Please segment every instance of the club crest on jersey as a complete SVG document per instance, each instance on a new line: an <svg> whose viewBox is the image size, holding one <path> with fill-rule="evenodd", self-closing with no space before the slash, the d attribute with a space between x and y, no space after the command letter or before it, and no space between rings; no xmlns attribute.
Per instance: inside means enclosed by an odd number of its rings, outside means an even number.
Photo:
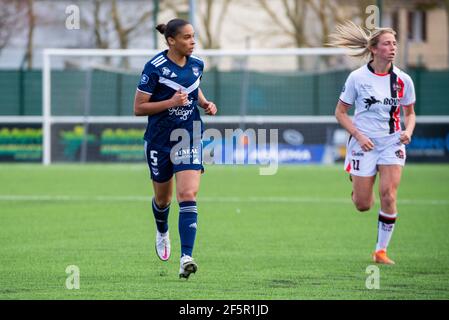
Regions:
<svg viewBox="0 0 449 320"><path fill-rule="evenodd" d="M397 82L393 84L393 90L397 92L400 92L403 88L402 84L398 82Z"/></svg>
<svg viewBox="0 0 449 320"><path fill-rule="evenodd" d="M148 83L149 79L149 78L146 74L142 74L141 78L140 83L141 84L143 85Z"/></svg>
<svg viewBox="0 0 449 320"><path fill-rule="evenodd" d="M198 77L200 73L199 72L199 68L197 67L192 67L193 74Z"/></svg>
<svg viewBox="0 0 449 320"><path fill-rule="evenodd" d="M364 103L366 104L365 107L368 110L368 112L372 105L373 105L377 103L381 103L382 102L378 100L373 96L369 97L371 98L367 98L363 99Z"/></svg>
<svg viewBox="0 0 449 320"><path fill-rule="evenodd" d="M400 159L404 159L404 152L400 149L395 152L396 156Z"/></svg>
<svg viewBox="0 0 449 320"><path fill-rule="evenodd" d="M167 76L170 75L171 71L169 68L165 67L164 68L163 66L162 71L163 76Z"/></svg>

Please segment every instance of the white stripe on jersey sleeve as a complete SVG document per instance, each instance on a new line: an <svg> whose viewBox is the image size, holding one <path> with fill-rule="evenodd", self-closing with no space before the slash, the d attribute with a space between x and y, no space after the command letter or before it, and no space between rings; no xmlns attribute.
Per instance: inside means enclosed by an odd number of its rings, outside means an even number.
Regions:
<svg viewBox="0 0 449 320"><path fill-rule="evenodd" d="M158 67L162 65L166 62L168 61L164 58L164 59L159 62L156 64L155 63L155 67Z"/></svg>
<svg viewBox="0 0 449 320"><path fill-rule="evenodd" d="M193 55L189 56L191 57L202 62L204 61L199 57Z"/></svg>
<svg viewBox="0 0 449 320"><path fill-rule="evenodd" d="M138 88L137 87L137 91L141 92L148 95L152 95L152 93L141 90Z"/></svg>
<svg viewBox="0 0 449 320"><path fill-rule="evenodd" d="M162 55L161 55L155 58L151 61L151 64L155 65L156 64L162 60L166 58Z"/></svg>

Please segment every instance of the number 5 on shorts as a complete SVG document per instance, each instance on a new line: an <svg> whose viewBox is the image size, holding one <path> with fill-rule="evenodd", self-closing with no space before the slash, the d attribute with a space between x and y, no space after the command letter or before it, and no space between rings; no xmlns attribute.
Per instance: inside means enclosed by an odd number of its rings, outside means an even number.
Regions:
<svg viewBox="0 0 449 320"><path fill-rule="evenodd" d="M157 166L157 154L158 152L154 150L151 150L150 153L151 165L153 166Z"/></svg>

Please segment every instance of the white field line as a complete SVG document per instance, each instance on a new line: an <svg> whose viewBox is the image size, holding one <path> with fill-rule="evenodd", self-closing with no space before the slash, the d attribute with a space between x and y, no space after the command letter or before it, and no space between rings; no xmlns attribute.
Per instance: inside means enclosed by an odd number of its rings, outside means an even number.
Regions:
<svg viewBox="0 0 449 320"><path fill-rule="evenodd" d="M28 201L43 202L93 202L151 202L151 196L82 196L60 195L0 195L0 202L24 202ZM234 197L223 196L221 197L199 197L198 202L240 203L307 203L340 204L350 204L351 200L349 198L322 198L300 197ZM426 206L430 205L445 206L449 205L449 200L427 199L398 199L398 204L405 205L421 205Z"/></svg>

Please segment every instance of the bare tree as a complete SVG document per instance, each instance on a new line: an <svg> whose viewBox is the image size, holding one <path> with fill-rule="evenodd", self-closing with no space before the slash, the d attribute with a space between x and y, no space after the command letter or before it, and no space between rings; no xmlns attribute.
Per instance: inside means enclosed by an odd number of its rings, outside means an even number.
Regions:
<svg viewBox="0 0 449 320"><path fill-rule="evenodd" d="M283 20L272 7L268 4L267 0L261 0L260 4L264 10L268 13L273 22L286 34L292 39L296 47L306 47L310 46L310 43L306 36L306 19L308 7L307 6L307 0L283 0L281 1L284 13L287 19ZM303 58L298 55L297 61L298 67L302 70L304 63Z"/></svg>
<svg viewBox="0 0 449 320"><path fill-rule="evenodd" d="M310 45L306 37L305 31L305 23L307 11L307 0L281 0L282 9L286 18L286 19L279 15L277 11L278 8L273 8L267 0L260 0L259 4L269 16L274 24L284 33L291 37L296 47L306 47Z"/></svg>
<svg viewBox="0 0 449 320"><path fill-rule="evenodd" d="M200 0L200 6L201 8L199 20L200 20L203 31L200 35L199 39L204 49L215 49L220 48L220 39L224 20L228 11L229 6L232 0L224 0L220 1L208 0ZM213 10L218 7L216 5L221 5L217 11ZM214 11L215 12L219 13L214 15Z"/></svg>
<svg viewBox="0 0 449 320"><path fill-rule="evenodd" d="M133 39L138 38L141 34L150 32L150 23L153 11L150 1L142 2L137 1L103 0L95 0L91 3L85 4L91 8L85 11L92 13L84 18L82 22L88 30L92 30L95 47L103 49L114 48L127 49ZM128 59L125 58L121 60L124 67L129 67ZM111 60L105 57L105 62L107 63Z"/></svg>
<svg viewBox="0 0 449 320"><path fill-rule="evenodd" d="M376 0L361 0L357 1L339 0L279 0L275 1L263 0L256 1L262 9L267 13L271 20L277 28L277 31L270 33L273 35L280 32L290 37L291 43L298 47L307 47L317 45L325 45L328 41L328 36L336 24L340 23L347 19L359 19L365 17L366 13L366 7L373 4L376 4Z"/></svg>
<svg viewBox="0 0 449 320"><path fill-rule="evenodd" d="M317 43L321 46L325 46L329 41L329 35L333 29L336 24L343 23L348 17L344 15L343 10L340 10L337 2L333 0L309 0L308 2L319 23L320 29L319 27L320 33L315 35L315 39Z"/></svg>
<svg viewBox="0 0 449 320"><path fill-rule="evenodd" d="M7 46L13 35L19 31L21 27L20 23L22 22L21 16L23 15L25 7L23 1L13 0L2 0L2 4L0 7L0 51Z"/></svg>
<svg viewBox="0 0 449 320"><path fill-rule="evenodd" d="M131 15L133 16L128 15L126 18L122 18L121 13L124 11L119 11L117 7L117 0L112 0L111 6L112 4L111 12L113 24L118 38L119 44L120 49L127 49L129 44L131 35L139 30L143 26L145 22L151 18L152 14L152 10L142 10L137 16ZM122 59L122 63L125 68L129 68L129 61L126 57Z"/></svg>
<svg viewBox="0 0 449 320"><path fill-rule="evenodd" d="M104 49L117 47L123 49L128 48L131 41L141 33L149 30L149 24L152 14L152 9L151 5L139 6L139 1L94 0L92 5L91 16L83 20L83 24L89 29L93 30L95 41L95 47ZM135 9L140 9L137 14ZM145 3L152 3L148 1Z"/></svg>
<svg viewBox="0 0 449 320"><path fill-rule="evenodd" d="M183 10L188 8L189 0L160 0L161 10L170 10L176 13L179 13L180 8L183 12Z"/></svg>
<svg viewBox="0 0 449 320"><path fill-rule="evenodd" d="M16 10L16 5L11 1L6 0L0 7L0 50L6 46L10 39L13 33L13 29L17 21L12 17Z"/></svg>
<svg viewBox="0 0 449 320"><path fill-rule="evenodd" d="M26 4L27 6L27 23L28 21L27 30L27 40L26 51L24 59L26 61L27 67L28 69L32 69L33 65L33 51L34 53L33 47L34 49L33 42L33 37L36 24L36 17L34 11L34 0L27 0Z"/></svg>
<svg viewBox="0 0 449 320"><path fill-rule="evenodd" d="M317 25L319 28L315 31L314 38L309 41L314 41L318 45L324 47L329 43L329 36L335 25L344 22L346 16L339 9L337 2L333 0L309 0L308 3L313 12L316 17ZM328 68L330 67L332 59L330 56L323 56L322 60Z"/></svg>
<svg viewBox="0 0 449 320"><path fill-rule="evenodd" d="M93 17L94 29L95 39L95 43L96 47L101 49L105 49L109 47L108 35L109 31L108 25L108 21L106 20L101 19L101 5L102 1L100 0L95 0L94 2Z"/></svg>
<svg viewBox="0 0 449 320"><path fill-rule="evenodd" d="M124 11L119 11L117 5L117 0L112 0L111 17L118 37L119 43L119 47L124 49L128 48L129 43L130 39L130 35L135 32L146 22L151 18L152 14L152 9L148 10L142 10L137 16L133 15L129 15L125 18L122 18L123 14L120 14ZM128 17L127 21L122 21L126 19Z"/></svg>
<svg viewBox="0 0 449 320"><path fill-rule="evenodd" d="M447 29L448 34L449 32L449 0L444 0L444 6L446 10L446 17ZM448 49L447 47L448 51L448 57L447 55L448 63L448 69L449 67L449 40L448 42Z"/></svg>

